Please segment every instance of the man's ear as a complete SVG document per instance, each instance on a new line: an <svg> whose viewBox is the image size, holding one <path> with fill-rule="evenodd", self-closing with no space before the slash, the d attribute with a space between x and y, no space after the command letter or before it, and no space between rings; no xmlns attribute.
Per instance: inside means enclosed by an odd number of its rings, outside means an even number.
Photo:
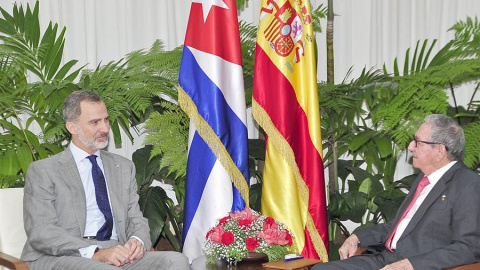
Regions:
<svg viewBox="0 0 480 270"><path fill-rule="evenodd" d="M438 146L438 157L440 160L446 157L447 156L447 152L446 148L442 143L439 148Z"/></svg>
<svg viewBox="0 0 480 270"><path fill-rule="evenodd" d="M77 129L76 125L72 122L67 122L66 125L66 127L70 134L75 135L73 134L77 134Z"/></svg>

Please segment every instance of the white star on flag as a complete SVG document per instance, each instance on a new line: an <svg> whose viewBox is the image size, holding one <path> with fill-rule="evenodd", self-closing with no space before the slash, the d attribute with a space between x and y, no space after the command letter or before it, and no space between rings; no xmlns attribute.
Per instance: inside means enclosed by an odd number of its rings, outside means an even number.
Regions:
<svg viewBox="0 0 480 270"><path fill-rule="evenodd" d="M217 6L221 8L229 9L227 5L222 1L224 0L192 0L192 3L198 3L202 4L203 13L204 23L205 23L212 6Z"/></svg>

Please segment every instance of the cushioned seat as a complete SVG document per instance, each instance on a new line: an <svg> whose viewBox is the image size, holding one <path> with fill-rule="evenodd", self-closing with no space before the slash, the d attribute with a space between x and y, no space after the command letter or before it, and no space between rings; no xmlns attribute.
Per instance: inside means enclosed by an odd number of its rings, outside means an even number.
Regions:
<svg viewBox="0 0 480 270"><path fill-rule="evenodd" d="M0 270L6 269L25 270L29 269L26 263L19 259L22 251L23 246L26 240L26 235L23 224L23 188L10 188L6 189L0 189Z"/></svg>

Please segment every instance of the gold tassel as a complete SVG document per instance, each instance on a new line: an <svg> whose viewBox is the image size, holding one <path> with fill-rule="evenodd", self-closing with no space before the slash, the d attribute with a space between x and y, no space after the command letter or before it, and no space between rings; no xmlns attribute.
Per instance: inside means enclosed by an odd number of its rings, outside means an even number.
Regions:
<svg viewBox="0 0 480 270"><path fill-rule="evenodd" d="M226 148L210 126L198 112L198 110L195 104L182 88L179 85L178 89L179 101L181 107L187 114L195 125L196 129L199 134L207 144L218 159L229 175L232 182L239 191L247 207L249 206L249 188L243 175L233 161Z"/></svg>
<svg viewBox="0 0 480 270"><path fill-rule="evenodd" d="M300 194L300 198L302 202L308 210L309 198L309 190L303 178L300 173L293 151L288 143L272 122L271 119L265 110L253 98L252 103L252 110L254 118L265 131L268 135L269 139L289 165L295 177L296 183ZM308 212L306 226L312 239L312 242L317 253L322 259L323 263L328 261L328 254L325 245L314 224L310 212Z"/></svg>

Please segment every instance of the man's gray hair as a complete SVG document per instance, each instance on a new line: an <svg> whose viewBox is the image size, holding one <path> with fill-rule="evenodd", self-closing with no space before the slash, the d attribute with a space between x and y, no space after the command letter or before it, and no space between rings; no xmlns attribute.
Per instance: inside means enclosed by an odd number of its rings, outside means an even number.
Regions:
<svg viewBox="0 0 480 270"><path fill-rule="evenodd" d="M63 118L65 123L69 122L73 122L77 120L81 113L81 107L80 103L83 101L93 102L97 103L102 101L101 97L97 93L90 91L82 90L78 90L73 92L64 100L63 113Z"/></svg>
<svg viewBox="0 0 480 270"><path fill-rule="evenodd" d="M446 148L447 152L447 156L451 161L455 160L459 161L463 160L464 151L465 145L465 139L463 129L455 120L447 116L439 114L433 114L425 117L424 122L433 126L431 133L431 141L436 142L443 144Z"/></svg>

